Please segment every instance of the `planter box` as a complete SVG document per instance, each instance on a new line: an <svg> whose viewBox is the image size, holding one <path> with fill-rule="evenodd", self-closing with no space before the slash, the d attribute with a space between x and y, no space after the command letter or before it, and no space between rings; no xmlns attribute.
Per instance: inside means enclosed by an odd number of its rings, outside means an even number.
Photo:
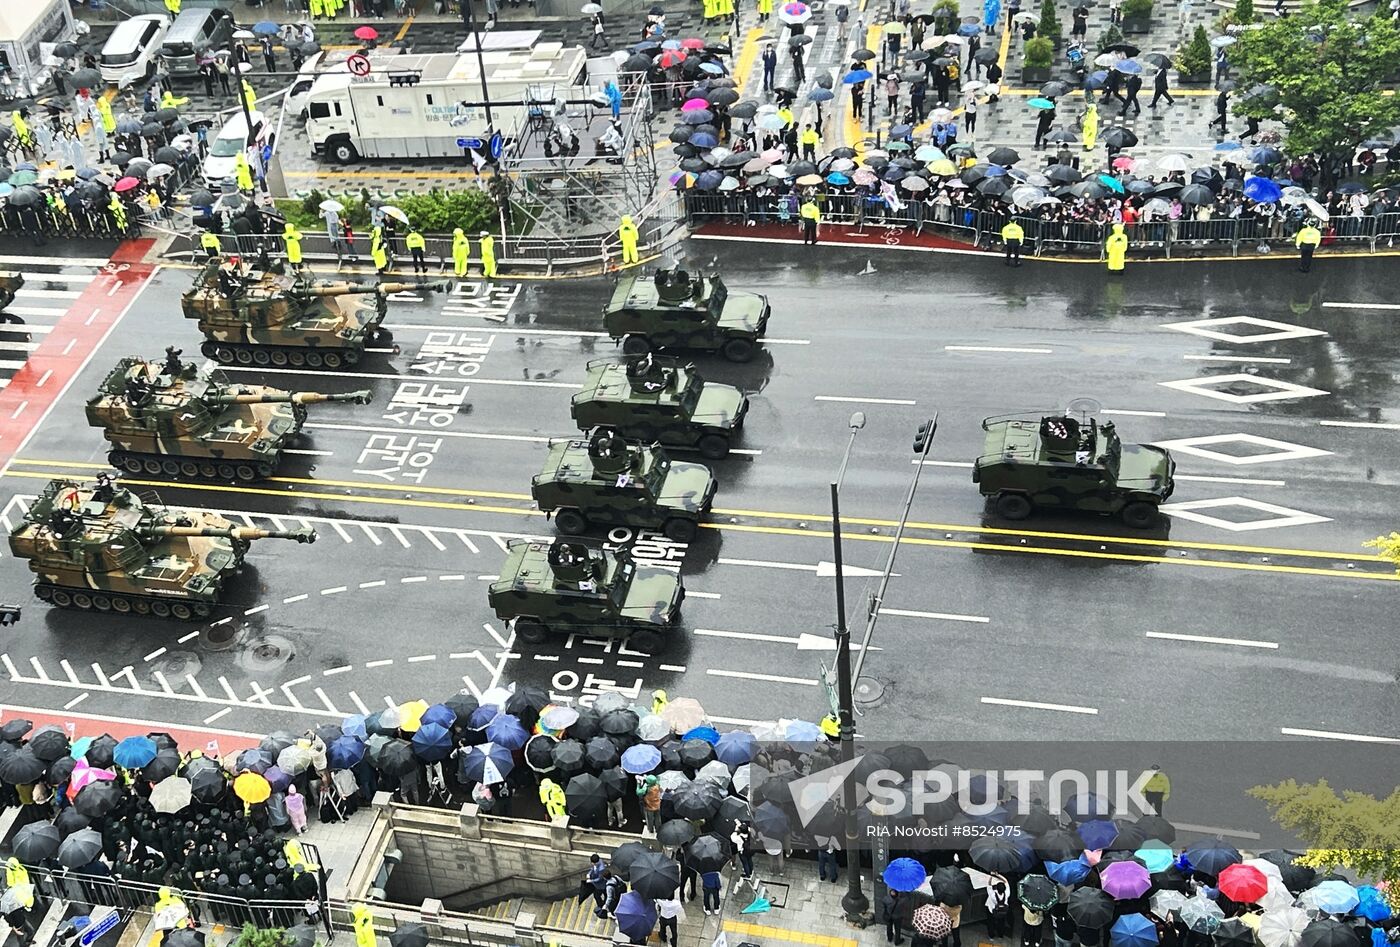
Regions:
<svg viewBox="0 0 1400 947"><path fill-rule="evenodd" d="M1124 17L1121 26L1121 30L1124 35L1140 35L1148 33L1151 29L1152 17L1149 15L1144 17Z"/></svg>
<svg viewBox="0 0 1400 947"><path fill-rule="evenodd" d="M1049 81L1051 77L1051 67L1028 67L1023 65L1021 72L1021 82L1026 85L1037 86Z"/></svg>
<svg viewBox="0 0 1400 947"><path fill-rule="evenodd" d="M1179 83L1183 85L1208 85L1212 80L1212 72L1208 69L1202 73L1186 74L1177 69L1178 79Z"/></svg>

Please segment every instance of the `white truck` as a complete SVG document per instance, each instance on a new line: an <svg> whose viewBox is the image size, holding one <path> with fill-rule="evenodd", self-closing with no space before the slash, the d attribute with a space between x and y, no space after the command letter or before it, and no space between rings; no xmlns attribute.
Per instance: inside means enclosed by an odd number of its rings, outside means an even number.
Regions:
<svg viewBox="0 0 1400 947"><path fill-rule="evenodd" d="M408 55L370 53L368 75L336 70L317 77L306 97L307 133L314 153L347 165L361 158L428 158L461 157L489 136L476 52ZM495 131L509 134L527 120L532 103L563 98L587 81L587 55L582 47L566 47L558 43L538 43L527 49L486 49L482 54Z"/></svg>

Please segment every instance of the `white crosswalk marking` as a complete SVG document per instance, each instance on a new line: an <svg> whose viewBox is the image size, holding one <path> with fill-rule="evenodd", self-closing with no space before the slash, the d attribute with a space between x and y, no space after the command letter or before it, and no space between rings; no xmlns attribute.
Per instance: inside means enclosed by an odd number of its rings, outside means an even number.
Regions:
<svg viewBox="0 0 1400 947"><path fill-rule="evenodd" d="M17 302L0 313L0 388L5 387L13 376L23 368L30 353L40 348L56 325L67 313L72 300L78 299L86 287L102 277L101 273L92 271L106 266L107 261L88 257L76 258L0 255L0 267L11 266L23 276L26 285L17 292Z"/></svg>

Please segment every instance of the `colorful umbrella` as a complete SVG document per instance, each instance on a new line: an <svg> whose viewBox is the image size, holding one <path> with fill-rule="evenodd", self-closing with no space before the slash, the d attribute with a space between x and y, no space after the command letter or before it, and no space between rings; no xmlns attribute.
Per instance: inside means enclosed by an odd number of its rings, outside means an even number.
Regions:
<svg viewBox="0 0 1400 947"><path fill-rule="evenodd" d="M913 928L921 937L936 941L948 935L952 928L951 919L946 910L939 906L930 904L924 904L916 908L911 917L911 924Z"/></svg>
<svg viewBox="0 0 1400 947"><path fill-rule="evenodd" d="M372 27L366 25L356 28L353 33L354 37L363 41L370 41L378 39L379 35L377 31Z"/></svg>
<svg viewBox="0 0 1400 947"><path fill-rule="evenodd" d="M1055 108L1055 103L1045 98L1036 97L1028 100L1027 105L1033 109L1042 110L1049 110Z"/></svg>
<svg viewBox="0 0 1400 947"><path fill-rule="evenodd" d="M1045 875L1032 874L1024 877L1018 887L1018 897L1022 904L1033 911L1040 912L1047 910L1058 902L1059 896L1058 885Z"/></svg>
<svg viewBox="0 0 1400 947"><path fill-rule="evenodd" d="M257 773L249 771L238 775L234 781L233 787L236 795L245 802L252 804L260 803L265 801L271 796L271 787L265 777Z"/></svg>
<svg viewBox="0 0 1400 947"><path fill-rule="evenodd" d="M906 892L914 891L924 883L928 876L924 866L919 862L911 858L903 857L891 861L884 871L882 877L886 886L895 891Z"/></svg>
<svg viewBox="0 0 1400 947"><path fill-rule="evenodd" d="M1222 894L1239 903L1252 903L1263 897L1268 891L1268 878L1257 868L1241 864L1233 864L1225 867L1218 875L1218 887Z"/></svg>
<svg viewBox="0 0 1400 947"><path fill-rule="evenodd" d="M793 1L785 4L779 9L779 19L789 24L798 24L803 23L812 18L812 12L806 3Z"/></svg>
<svg viewBox="0 0 1400 947"><path fill-rule="evenodd" d="M151 762L156 757L157 749L155 742L145 736L133 736L122 739L113 752L114 763L127 769L138 769ZM134 188L138 182L133 178L125 178L117 182L116 190L121 191L123 182L131 181Z"/></svg>
<svg viewBox="0 0 1400 947"><path fill-rule="evenodd" d="M1130 914L1117 918L1110 931L1112 947L1152 947L1158 943L1158 936L1154 923L1142 914Z"/></svg>
<svg viewBox="0 0 1400 947"><path fill-rule="evenodd" d="M1144 866L1134 861L1114 861L1100 872L1102 889L1117 900L1133 899L1142 896L1151 886L1150 874Z"/></svg>

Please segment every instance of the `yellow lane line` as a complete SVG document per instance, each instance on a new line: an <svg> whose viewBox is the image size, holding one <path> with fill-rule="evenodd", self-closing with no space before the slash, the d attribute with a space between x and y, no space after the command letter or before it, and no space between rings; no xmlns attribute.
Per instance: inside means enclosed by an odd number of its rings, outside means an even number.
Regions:
<svg viewBox="0 0 1400 947"><path fill-rule="evenodd" d="M403 40L414 22L414 15L410 14L408 18L399 30L395 37L394 42L398 42Z"/></svg>
<svg viewBox="0 0 1400 947"><path fill-rule="evenodd" d="M1367 563L1387 562L1375 555L1337 551L1130 537L1124 537L914 521L905 524L910 529L1067 541L1096 542L1102 544L1160 547L1234 553L1331 559ZM280 477L272 477L263 482L319 487L340 487L373 491L403 491L405 485L359 481ZM479 498L533 502L531 494L443 487L412 486L412 492L443 496ZM829 522L829 514L714 508L712 514L718 516L736 516L778 520ZM108 470L109 464L17 458L12 462L21 465ZM851 525L895 528L899 522L890 519L844 516L842 522ZM164 482L167 487L203 490L212 486L203 482L178 483ZM796 535L814 535L813 531L798 529ZM489 509L474 504L467 508L476 510ZM730 524L720 524L715 528L730 528Z"/></svg>
<svg viewBox="0 0 1400 947"><path fill-rule="evenodd" d="M758 54L758 41L767 31L761 27L754 27L747 32L744 42L744 47L734 67L732 75L737 88L742 96L747 83L749 73L753 66Z"/></svg>
<svg viewBox="0 0 1400 947"><path fill-rule="evenodd" d="M1009 52L1011 32L1015 27L1012 23L1008 22L1007 27L1003 30L1001 34L998 58L998 66L1005 72L1006 64Z"/></svg>
<svg viewBox="0 0 1400 947"><path fill-rule="evenodd" d="M857 947L858 942L851 938L795 930L773 926L755 924L739 921L725 921L722 926L726 932L758 938L767 937L791 942L815 945L819 947Z"/></svg>

